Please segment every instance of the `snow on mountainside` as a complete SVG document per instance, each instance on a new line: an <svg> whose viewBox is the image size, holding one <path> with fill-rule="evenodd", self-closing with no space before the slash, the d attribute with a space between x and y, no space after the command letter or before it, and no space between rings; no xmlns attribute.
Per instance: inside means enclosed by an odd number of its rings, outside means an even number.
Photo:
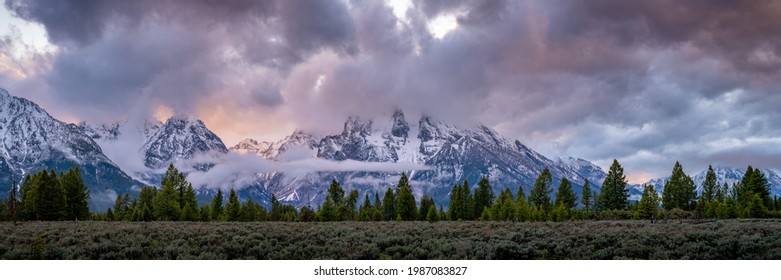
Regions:
<svg viewBox="0 0 781 280"><path fill-rule="evenodd" d="M734 168L728 167L717 166L713 167L719 187L726 183L730 187L741 180L745 174L746 168ZM761 169L770 184L771 195L781 195L781 171L770 169ZM662 193L665 183L669 180L670 176L653 179L641 185L636 186L639 188L646 185L653 185L657 192ZM705 170L692 177L698 193L701 193L703 183L707 174L707 170Z"/></svg>
<svg viewBox="0 0 781 280"><path fill-rule="evenodd" d="M552 161L516 141L508 140L489 128L480 125L465 129L423 115L417 123L408 124L402 111L397 109L387 121L366 120L356 117L349 117L341 133L324 137L318 140L306 133L299 131L281 141L273 143L245 140L231 149L243 153L255 153L265 158L278 159L287 147L296 146L311 152L312 157L337 161L350 160L368 162L418 163L431 167L431 170L409 170L416 196L431 195L439 203L447 203L449 192L454 184L467 179L473 187L483 175L488 177L497 193L507 187L516 192L520 184L528 194L538 175L547 167L553 175L556 186L563 177L570 179L575 185L576 192L580 193L580 187L587 178L597 190L606 175L600 168L584 160ZM259 179L262 185L282 200L297 206L321 202L331 179L338 179L348 190L353 189L372 195L376 192L383 193L388 187L395 186L401 172L379 170L375 172L317 172L294 176L282 173L259 174Z"/></svg>
<svg viewBox="0 0 781 280"><path fill-rule="evenodd" d="M163 124L159 124L153 127L158 129L151 129L146 131L146 140L143 147L145 156L145 165L151 168L164 168L170 163L174 161L193 159L197 155L211 153L224 154L229 152L219 137L209 130L201 120L182 117L171 117Z"/></svg>
<svg viewBox="0 0 781 280"><path fill-rule="evenodd" d="M103 154L101 147L80 129L77 125L64 123L55 119L36 104L26 99L12 96L5 90L0 89L0 155L0 185L9 186L12 178L17 184L27 175L46 169L54 169L59 172L75 167L79 167L83 178L88 186L92 196L90 206L95 210L102 210L113 203L116 193L129 190L141 184L133 180ZM7 196L7 192L1 192L0 196Z"/></svg>
<svg viewBox="0 0 781 280"><path fill-rule="evenodd" d="M174 163L183 173L200 172L209 170L218 164L224 163L224 157L230 152L220 138L206 127L201 120L189 117L174 116L164 122L148 120L140 122L123 122L119 124L92 126L84 123L80 124L79 128L107 149L109 156L121 157L114 160L121 161L131 175L149 185L159 186L168 165ZM251 183L243 186L234 186L241 189L238 194L243 199L251 195L255 201L264 202L269 201L270 196L266 190L261 188L257 184ZM209 201L216 190L207 186L194 186L201 202ZM247 143L241 147L249 148L258 143Z"/></svg>

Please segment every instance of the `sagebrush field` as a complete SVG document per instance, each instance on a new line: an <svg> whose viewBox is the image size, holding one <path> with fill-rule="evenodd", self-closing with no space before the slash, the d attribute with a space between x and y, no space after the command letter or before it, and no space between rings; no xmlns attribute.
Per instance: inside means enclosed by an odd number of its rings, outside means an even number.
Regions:
<svg viewBox="0 0 781 280"><path fill-rule="evenodd" d="M272 222L250 223L152 222L48 222L0 223L0 258L5 259L781 259L781 220L724 220L720 221L661 221L654 224L647 221L583 221L552 223L472 222L359 222L291 223Z"/></svg>

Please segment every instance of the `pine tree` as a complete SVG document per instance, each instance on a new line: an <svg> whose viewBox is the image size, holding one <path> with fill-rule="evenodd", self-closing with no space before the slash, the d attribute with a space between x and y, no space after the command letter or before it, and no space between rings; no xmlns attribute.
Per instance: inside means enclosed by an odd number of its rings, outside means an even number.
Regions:
<svg viewBox="0 0 781 280"><path fill-rule="evenodd" d="M258 205L253 201L251 195L243 205L242 203L241 210L240 220L246 222L250 222L257 221L258 219L258 209L256 209L260 206Z"/></svg>
<svg viewBox="0 0 781 280"><path fill-rule="evenodd" d="M478 218L473 214L476 213L474 199L470 188L467 181L465 180L461 190L462 196L466 198L464 204L463 219L466 220L474 220Z"/></svg>
<svg viewBox="0 0 781 280"><path fill-rule="evenodd" d="M375 221L379 221L383 220L383 209L382 200L380 200L379 193L375 192L375 198L372 213L372 220Z"/></svg>
<svg viewBox="0 0 781 280"><path fill-rule="evenodd" d="M213 198L211 204L211 219L219 221L219 220L223 220L223 195L220 189L218 189L216 194Z"/></svg>
<svg viewBox="0 0 781 280"><path fill-rule="evenodd" d="M16 224L17 220L18 208L17 194L17 190L13 176L12 175L11 182L11 186L9 192L6 202L6 206L8 210L8 217Z"/></svg>
<svg viewBox="0 0 781 280"><path fill-rule="evenodd" d="M653 185L646 185L642 196L638 206L638 216L642 219L649 219L653 221L656 216L659 203L659 199L658 195L654 189Z"/></svg>
<svg viewBox="0 0 781 280"><path fill-rule="evenodd" d="M535 207L542 207L546 211L552 210L552 205L550 199L550 195L552 192L552 176L549 170L545 168L536 180L532 189L529 196L529 204Z"/></svg>
<svg viewBox="0 0 781 280"><path fill-rule="evenodd" d="M388 221L395 220L397 212L396 209L396 197L394 194L393 190L389 187L386 191L384 195L382 203L383 209L383 220Z"/></svg>
<svg viewBox="0 0 781 280"><path fill-rule="evenodd" d="M205 222L211 221L212 219L211 215L212 213L211 209L210 204L205 204L200 207L200 221Z"/></svg>
<svg viewBox="0 0 781 280"><path fill-rule="evenodd" d="M37 215L38 219L48 221L64 220L67 216L66 194L54 170L51 170L48 174L44 171L42 171L39 181L37 201L35 202Z"/></svg>
<svg viewBox="0 0 781 280"><path fill-rule="evenodd" d="M577 197L574 191L570 182L567 178L563 178L561 182L557 191L556 195L555 206L563 206L566 211L569 211L574 208L577 204Z"/></svg>
<svg viewBox="0 0 781 280"><path fill-rule="evenodd" d="M696 198L696 188L693 181L689 176L685 174L680 163L676 162L671 175L670 180L666 182L663 192L662 201L663 206L666 210L670 210L676 208L682 209L687 211L694 210Z"/></svg>
<svg viewBox="0 0 781 280"><path fill-rule="evenodd" d="M712 166L709 165L708 171L707 171L705 180L703 183L702 193L701 195L705 202L710 202L716 199L717 194L719 190L719 186L717 182L717 178Z"/></svg>
<svg viewBox="0 0 781 280"><path fill-rule="evenodd" d="M317 220L326 222L330 221L337 221L337 210L335 205L331 196L327 196L317 213Z"/></svg>
<svg viewBox="0 0 781 280"><path fill-rule="evenodd" d="M358 220L361 221L371 221L372 219L372 211L373 213L371 202L368 193L366 193L362 204L359 209L359 213Z"/></svg>
<svg viewBox="0 0 781 280"><path fill-rule="evenodd" d="M125 193L124 195L120 195L115 199L114 208L113 207L115 219L117 221L128 221L132 219L133 210L131 207L131 202L129 197L129 193Z"/></svg>
<svg viewBox="0 0 781 280"><path fill-rule="evenodd" d="M602 210L614 210L616 209L621 210L626 209L628 202L628 190L626 187L626 178L623 173L623 169L615 158L604 181L601 188L601 192L597 198L599 207Z"/></svg>
<svg viewBox="0 0 781 280"><path fill-rule="evenodd" d="M522 186L519 186L519 189L517 194L516 203L516 212L515 216L516 220L521 221L527 221L529 217L529 210L530 210L527 204L527 200Z"/></svg>
<svg viewBox="0 0 781 280"><path fill-rule="evenodd" d="M417 215L416 202L407 178L406 174L402 173L401 177L397 186L396 207L397 213L403 221L412 221L416 219Z"/></svg>
<svg viewBox="0 0 781 280"><path fill-rule="evenodd" d="M342 220L355 220L356 207L358 202L359 194L357 190L351 190L346 199L345 200L345 205L342 215Z"/></svg>
<svg viewBox="0 0 781 280"><path fill-rule="evenodd" d="M68 170L61 178L61 182L66 194L66 204L67 220L87 220L90 215L88 203L90 197L90 193L81 176L79 168L77 168Z"/></svg>
<svg viewBox="0 0 781 280"><path fill-rule="evenodd" d="M336 206L339 206L343 204L343 199L345 194L344 190L336 179L333 179L330 186L328 190L328 195Z"/></svg>
<svg viewBox="0 0 781 280"><path fill-rule="evenodd" d="M580 202L582 206L583 204L583 208L587 213L591 210L593 206L592 195L589 181L587 180L586 180L583 186L582 191L581 200Z"/></svg>
<svg viewBox="0 0 781 280"><path fill-rule="evenodd" d="M496 220L511 221L515 219L515 214L516 210L515 203L511 190L507 188L500 193L499 197L494 204L492 208L492 217Z"/></svg>
<svg viewBox="0 0 781 280"><path fill-rule="evenodd" d="M427 212L426 219L427 221L432 223L437 222L441 219L440 218L435 205L430 205Z"/></svg>
<svg viewBox="0 0 781 280"><path fill-rule="evenodd" d="M154 210L155 208L157 219L165 221L176 221L180 219L181 215L181 208L179 204L179 193L173 184L167 183L163 184L155 198Z"/></svg>
<svg viewBox="0 0 781 280"><path fill-rule="evenodd" d="M461 188L459 184L455 184L453 188L450 193L450 197L448 213L449 218L454 221L458 220L461 216L461 212L463 207L462 204L461 192L460 190Z"/></svg>
<svg viewBox="0 0 781 280"><path fill-rule="evenodd" d="M37 200L38 192L38 181L40 177L40 173L32 176L27 175L20 188L20 192L21 200L19 206L19 214L22 220L38 220L35 202Z"/></svg>
<svg viewBox="0 0 781 280"><path fill-rule="evenodd" d="M227 221L238 221L240 217L241 213L241 205L235 190L231 189L229 195L228 204L226 204L225 209Z"/></svg>
<svg viewBox="0 0 781 280"><path fill-rule="evenodd" d="M181 202L182 209L181 214L182 215L180 220L187 221L199 221L200 217L199 207L195 192L193 188L191 183L186 182L185 190L183 198Z"/></svg>
<svg viewBox="0 0 781 280"><path fill-rule="evenodd" d="M478 217L482 215L482 210L485 208L491 208L493 205L495 194L494 196L493 190L487 178L484 175L479 182L477 187L474 191L474 198L475 208L477 212L474 213L474 216Z"/></svg>
<svg viewBox="0 0 781 280"><path fill-rule="evenodd" d="M490 209L488 207L484 207L479 218L480 221L491 221L493 220Z"/></svg>
<svg viewBox="0 0 781 280"><path fill-rule="evenodd" d="M420 205L418 208L418 212L417 220L423 221L427 220L428 212L429 208L434 204L433 199L427 196L428 195L423 195L423 196L420 201Z"/></svg>

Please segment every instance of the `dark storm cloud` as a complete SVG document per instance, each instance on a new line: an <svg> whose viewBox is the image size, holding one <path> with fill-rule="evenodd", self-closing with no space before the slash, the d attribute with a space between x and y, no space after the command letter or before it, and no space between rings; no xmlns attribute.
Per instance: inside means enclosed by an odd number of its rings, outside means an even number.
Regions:
<svg viewBox="0 0 781 280"><path fill-rule="evenodd" d="M781 1L628 1L612 0L582 1L415 1L403 18L396 18L391 8L381 1L104 1L10 1L5 6L24 19L42 23L58 50L49 72L41 74L56 96L73 109L88 101L92 104L78 117L98 119L135 101L140 94L177 111L196 111L207 99L211 108L223 107L225 111L253 111L240 116L291 120L298 127L314 130L338 130L347 114L372 116L398 108L410 111L409 117L426 114L456 122L481 121L550 155L576 155L608 165L614 157L626 162L628 170L669 171L668 163L677 159L697 170L718 161L733 164L738 159L773 163L757 149L781 142L779 117L781 69ZM454 17L459 27L439 39L429 31L433 18ZM722 149L719 143L739 143ZM705 154L701 147L713 147Z"/></svg>

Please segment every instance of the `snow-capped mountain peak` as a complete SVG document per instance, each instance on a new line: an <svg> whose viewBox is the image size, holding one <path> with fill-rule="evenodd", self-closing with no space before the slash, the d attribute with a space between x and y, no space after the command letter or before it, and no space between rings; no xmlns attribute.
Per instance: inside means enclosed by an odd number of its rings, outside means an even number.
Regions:
<svg viewBox="0 0 781 280"><path fill-rule="evenodd" d="M58 173L79 166L83 178L95 198L109 197L119 191L125 191L140 183L133 180L103 154L101 147L91 138L82 132L80 126L73 124L67 124L55 119L35 103L27 99L11 96L5 89L0 89L0 184L8 186L13 176L16 183L27 175L46 169L55 169ZM93 209L99 209L113 202L93 199L90 204ZM4 196L8 192L1 192L0 196Z"/></svg>

